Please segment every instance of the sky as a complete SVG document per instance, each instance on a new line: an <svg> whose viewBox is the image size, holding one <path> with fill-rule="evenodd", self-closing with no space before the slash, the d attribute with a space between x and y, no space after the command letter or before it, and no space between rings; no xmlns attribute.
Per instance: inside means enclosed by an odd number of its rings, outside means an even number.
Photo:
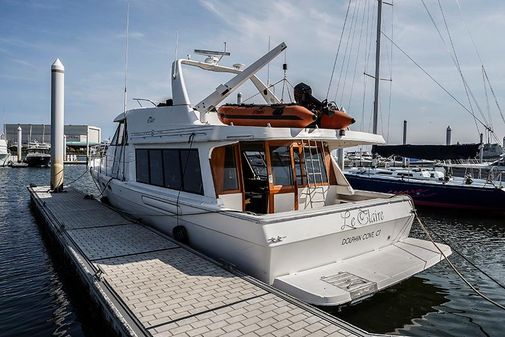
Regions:
<svg viewBox="0 0 505 337"><path fill-rule="evenodd" d="M284 41L289 48L270 64L269 77L265 68L258 74L265 82L274 83L284 78L282 63L288 63L287 80L275 86L276 94L281 97L285 83L284 100L289 101L288 86L303 82L309 84L317 98L326 98L336 52L339 51L328 98L346 109L357 121L350 129L371 131L373 79L362 74L374 74L376 0L324 0L305 1L271 0L240 1L236 0L104 0L100 1L26 0L0 0L0 123L50 123L50 66L59 57L65 66L65 124L92 124L102 128L104 138L110 137L114 131L113 118L122 112L125 71L126 16L128 4L130 8L127 76L128 108L138 107L134 97L160 101L171 97L170 74L172 62L176 56L203 59L193 53L194 49L223 50L225 41L231 56L223 58L221 65L251 64L271 48ZM500 114L489 86L484 84L481 65L484 65L497 101L505 107L505 42L505 1L491 0L393 0L393 6L383 5L382 32L388 36L448 92L443 90L398 49L382 36L379 132L392 144L401 143L403 120L408 122L408 144L444 144L446 127L451 125L453 142L477 142L483 129L461 105L471 110L461 76L452 59L457 56L462 74L474 97L470 101L475 115L485 124L491 125L500 143L505 133L505 123ZM192 69L184 69L191 102L197 103L230 77ZM249 83L240 89L246 99L254 94L253 87ZM443 37L443 42L423 6L428 8ZM457 54L452 54L451 39ZM248 101L257 102L257 96Z"/></svg>

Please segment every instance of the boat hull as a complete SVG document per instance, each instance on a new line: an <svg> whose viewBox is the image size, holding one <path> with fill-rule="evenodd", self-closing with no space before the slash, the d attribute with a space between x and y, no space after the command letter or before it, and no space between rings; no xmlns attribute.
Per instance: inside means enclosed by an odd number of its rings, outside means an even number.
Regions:
<svg viewBox="0 0 505 337"><path fill-rule="evenodd" d="M51 158L50 155L46 155L48 156L27 156L25 159L25 163L30 167L43 167L48 166Z"/></svg>
<svg viewBox="0 0 505 337"><path fill-rule="evenodd" d="M345 174L346 178L354 189L396 194L406 194L411 196L416 206L421 206L438 208L457 209L487 210L497 212L501 212L505 211L505 191L501 188L482 188L470 185L454 185L435 182L406 180L395 180L391 179L352 174Z"/></svg>
<svg viewBox="0 0 505 337"><path fill-rule="evenodd" d="M301 289L294 280L281 279L288 275L296 275L302 271L315 270L321 266L337 264L339 271L348 269L345 262L368 253L378 255L382 250L407 240L413 220L412 206L410 198L402 196L385 199L366 200L352 204L346 203L332 206L327 209L318 209L305 212L287 212L263 216L258 216L213 208L203 202L190 201L186 194L162 188L156 190L143 184L120 181L97 173L92 169L92 174L104 190L104 194L113 206L170 236L176 226L184 226L187 232L190 245L228 266L232 266L266 283L271 284L307 302L320 305L338 305L357 300L360 296L346 294L334 295L336 291L314 295L311 290ZM387 281L369 280L376 285L360 295L367 296L427 268L433 263L420 259L421 268L412 268L402 264ZM369 273L352 270L348 272L361 278L371 278ZM430 261L440 261L441 257L437 250L430 255ZM324 272L331 273L335 268L331 268ZM319 280L314 278L310 284ZM328 284L327 289L334 289ZM417 259L414 253L411 258Z"/></svg>

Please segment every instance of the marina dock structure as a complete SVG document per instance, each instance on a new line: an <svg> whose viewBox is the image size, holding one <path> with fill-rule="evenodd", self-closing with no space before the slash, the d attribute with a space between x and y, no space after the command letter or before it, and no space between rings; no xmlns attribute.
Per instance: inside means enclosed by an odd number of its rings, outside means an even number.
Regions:
<svg viewBox="0 0 505 337"><path fill-rule="evenodd" d="M337 336L341 337L358 336L380 336L368 333L344 321L303 303L259 281L177 242L152 228L133 221L104 204L72 188L67 188L61 193L51 193L48 186L40 187L28 187L34 209L44 221L48 233L78 275L114 331L121 336Z"/></svg>

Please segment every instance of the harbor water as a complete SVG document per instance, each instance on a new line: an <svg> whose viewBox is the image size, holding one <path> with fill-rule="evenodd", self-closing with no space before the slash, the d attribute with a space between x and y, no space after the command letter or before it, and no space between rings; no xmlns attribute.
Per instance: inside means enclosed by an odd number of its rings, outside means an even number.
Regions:
<svg viewBox="0 0 505 337"><path fill-rule="evenodd" d="M79 285L73 274L68 271L39 225L30 208L29 194L25 187L30 184L48 185L50 169L24 168L20 169L0 168L0 336L93 336L108 335L106 328ZM471 291L446 263L442 262L426 271L359 303L339 308L323 308L327 311L370 332L415 336L503 336L505 329L505 311L487 302ZM480 214L437 212L420 210L419 214L427 226L456 249L501 283L505 284L505 217L501 215L484 216ZM505 289L488 279L455 253L450 258L466 278L481 291L499 303L505 304ZM97 190L84 165L65 167L65 183L80 178L71 185L87 193L98 195ZM414 236L424 238L423 232L416 223L412 232Z"/></svg>

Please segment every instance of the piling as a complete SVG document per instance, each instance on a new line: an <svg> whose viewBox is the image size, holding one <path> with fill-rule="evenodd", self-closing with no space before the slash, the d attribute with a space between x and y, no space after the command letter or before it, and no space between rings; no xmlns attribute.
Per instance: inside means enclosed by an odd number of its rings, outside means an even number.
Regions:
<svg viewBox="0 0 505 337"><path fill-rule="evenodd" d="M408 121L404 120L403 125L403 145L406 145L407 143L407 122Z"/></svg>
<svg viewBox="0 0 505 337"><path fill-rule="evenodd" d="M448 126L446 130L446 144L447 146L451 145L451 136L452 130L450 126Z"/></svg>
<svg viewBox="0 0 505 337"><path fill-rule="evenodd" d="M64 67L60 60L58 59L51 65L51 190L58 192L63 189L64 171L63 150L64 144Z"/></svg>
<svg viewBox="0 0 505 337"><path fill-rule="evenodd" d="M481 164L483 161L483 156L484 146L483 139L483 135L481 132L480 137L480 145L479 160Z"/></svg>
<svg viewBox="0 0 505 337"><path fill-rule="evenodd" d="M17 128L18 133L17 150L17 160L19 164L22 160L22 129L18 124L18 130Z"/></svg>
<svg viewBox="0 0 505 337"><path fill-rule="evenodd" d="M407 143L407 122L408 121L404 120L403 125L403 145L406 145ZM407 158L404 157L402 163L403 167L406 167L407 165Z"/></svg>

